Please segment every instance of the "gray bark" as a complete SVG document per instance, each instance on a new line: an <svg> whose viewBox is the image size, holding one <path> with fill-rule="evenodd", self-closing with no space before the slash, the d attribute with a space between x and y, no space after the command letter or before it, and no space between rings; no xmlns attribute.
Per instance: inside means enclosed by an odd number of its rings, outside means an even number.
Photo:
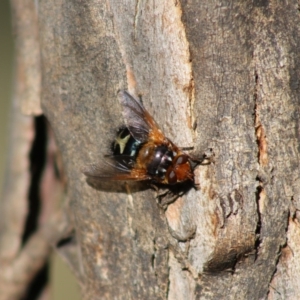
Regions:
<svg viewBox="0 0 300 300"><path fill-rule="evenodd" d="M41 54L42 108L54 131L66 173L69 201L66 210L75 229L75 237L69 247L65 245L60 251L78 276L85 299L296 299L300 293L300 234L299 219L300 197L299 152L299 70L300 56L299 8L296 0L285 3L262 1L201 1L193 0L171 1L95 1L41 0L38 5L39 37ZM144 105L154 117L166 135L179 146L193 146L195 155L200 155L208 148L212 148L215 155L213 163L199 166L195 171L196 179L201 189L190 191L163 210L157 203L154 192L143 185L108 184L96 189L87 184L86 179L79 169L86 164L103 160L117 127L122 124L121 107L116 96L118 89L125 89L136 95L142 95Z"/></svg>

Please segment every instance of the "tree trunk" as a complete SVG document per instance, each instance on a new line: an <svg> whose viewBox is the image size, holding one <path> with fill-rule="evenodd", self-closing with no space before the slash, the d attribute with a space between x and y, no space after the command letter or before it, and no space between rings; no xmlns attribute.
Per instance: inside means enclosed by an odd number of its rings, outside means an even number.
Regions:
<svg viewBox="0 0 300 300"><path fill-rule="evenodd" d="M38 4L39 38L41 51L42 109L53 129L62 157L67 181L68 201L65 208L76 231L57 247L76 273L85 299L296 299L300 293L300 242L299 211L300 205L299 134L300 23L298 2L238 1L201 1L193 0L171 1L96 1L40 0ZM209 165L201 165L195 170L196 180L200 186L199 190L191 190L164 209L157 204L154 191L141 184L109 183L100 189L89 186L80 170L86 164L103 160L116 131L124 122L117 96L118 89L126 89L132 94L142 96L143 102L167 136L179 146L194 147L193 154L199 156L209 148L213 149L214 159Z"/></svg>

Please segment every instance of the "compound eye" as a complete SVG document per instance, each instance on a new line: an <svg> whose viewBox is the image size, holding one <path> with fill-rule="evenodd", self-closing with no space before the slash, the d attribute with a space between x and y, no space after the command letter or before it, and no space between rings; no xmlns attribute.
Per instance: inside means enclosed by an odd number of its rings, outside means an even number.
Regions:
<svg viewBox="0 0 300 300"><path fill-rule="evenodd" d="M168 175L168 183L172 185L172 184L176 184L177 182L177 177L174 171L172 170Z"/></svg>
<svg viewBox="0 0 300 300"><path fill-rule="evenodd" d="M181 155L176 159L175 164L176 165L180 165L186 163L188 160L188 156L186 155Z"/></svg>

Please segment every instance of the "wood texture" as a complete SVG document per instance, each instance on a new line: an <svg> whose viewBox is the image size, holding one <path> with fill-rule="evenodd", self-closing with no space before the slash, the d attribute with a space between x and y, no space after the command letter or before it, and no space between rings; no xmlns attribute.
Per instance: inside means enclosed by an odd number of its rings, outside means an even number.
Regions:
<svg viewBox="0 0 300 300"><path fill-rule="evenodd" d="M277 279L275 286L269 284L275 275L282 248L287 247L287 228L289 220L298 229L296 214L290 212L291 207L300 199L295 186L299 180L298 131L297 79L299 58L297 48L299 35L297 6L247 1L232 3L228 2L178 1L134 1L78 2L56 1L55 11L50 3L43 2L40 9L42 37L44 83L43 107L55 130L63 155L69 179L69 188L77 235L81 249L87 299L96 295L109 299L126 297L134 299L155 298L181 299L188 298L220 299L226 293L229 299L261 299L271 295L270 290L277 290ZM143 96L144 103L169 137L182 146L195 146L195 153L200 153L210 146L216 155L214 164L199 167L196 172L201 186L200 191L192 191L169 206L164 213L158 208L152 191L124 190L115 194L113 185L107 190L97 191L88 186L79 170L81 164L102 159L109 139L121 119L120 106L116 100L116 92L120 87ZM193 123L197 122L197 130L193 130ZM297 292L296 284L291 289Z"/></svg>
<svg viewBox="0 0 300 300"><path fill-rule="evenodd" d="M85 299L225 299L296 299L300 293L299 274L299 217L300 195L299 152L299 50L300 46L299 9L297 1L281 3L272 1L201 1L193 0L171 1L119 1L115 0L95 1L40 0L38 10L42 81L42 108L54 131L62 157L68 183L69 212L76 233L71 242L78 252L64 252L64 256L78 276ZM121 108L116 96L119 89L127 89L133 94L142 96L144 105L154 117L167 136L180 146L194 146L194 155L200 155L210 147L216 156L211 164L199 166L195 172L201 189L190 191L163 210L156 202L155 193L142 184L104 184L96 189L89 185L80 170L84 165L102 159L116 130L122 123Z"/></svg>

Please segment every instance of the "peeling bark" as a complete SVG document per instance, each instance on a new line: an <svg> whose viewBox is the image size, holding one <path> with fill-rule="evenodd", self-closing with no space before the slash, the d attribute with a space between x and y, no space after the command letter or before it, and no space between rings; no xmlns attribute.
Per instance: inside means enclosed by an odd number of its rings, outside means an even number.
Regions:
<svg viewBox="0 0 300 300"><path fill-rule="evenodd" d="M178 1L77 1L57 0L53 2L41 0L38 7L39 43L41 54L42 108L53 129L62 159L67 182L68 201L65 206L67 225L52 241L62 239L57 248L76 274L85 299L223 299L225 294L227 299L291 299L300 294L298 249L300 193L299 152L299 75L300 56L299 6L297 2L281 3L258 1L231 2L186 0ZM119 89L127 89L133 94L142 96L143 103L161 127L165 134L177 144L184 147L194 146L193 155L200 155L210 147L216 156L211 164L199 166L195 171L196 179L200 186L200 190L192 190L163 209L156 202L155 193L143 184L108 183L98 190L89 185L80 170L85 164L102 160L117 129L123 122L116 94Z"/></svg>

